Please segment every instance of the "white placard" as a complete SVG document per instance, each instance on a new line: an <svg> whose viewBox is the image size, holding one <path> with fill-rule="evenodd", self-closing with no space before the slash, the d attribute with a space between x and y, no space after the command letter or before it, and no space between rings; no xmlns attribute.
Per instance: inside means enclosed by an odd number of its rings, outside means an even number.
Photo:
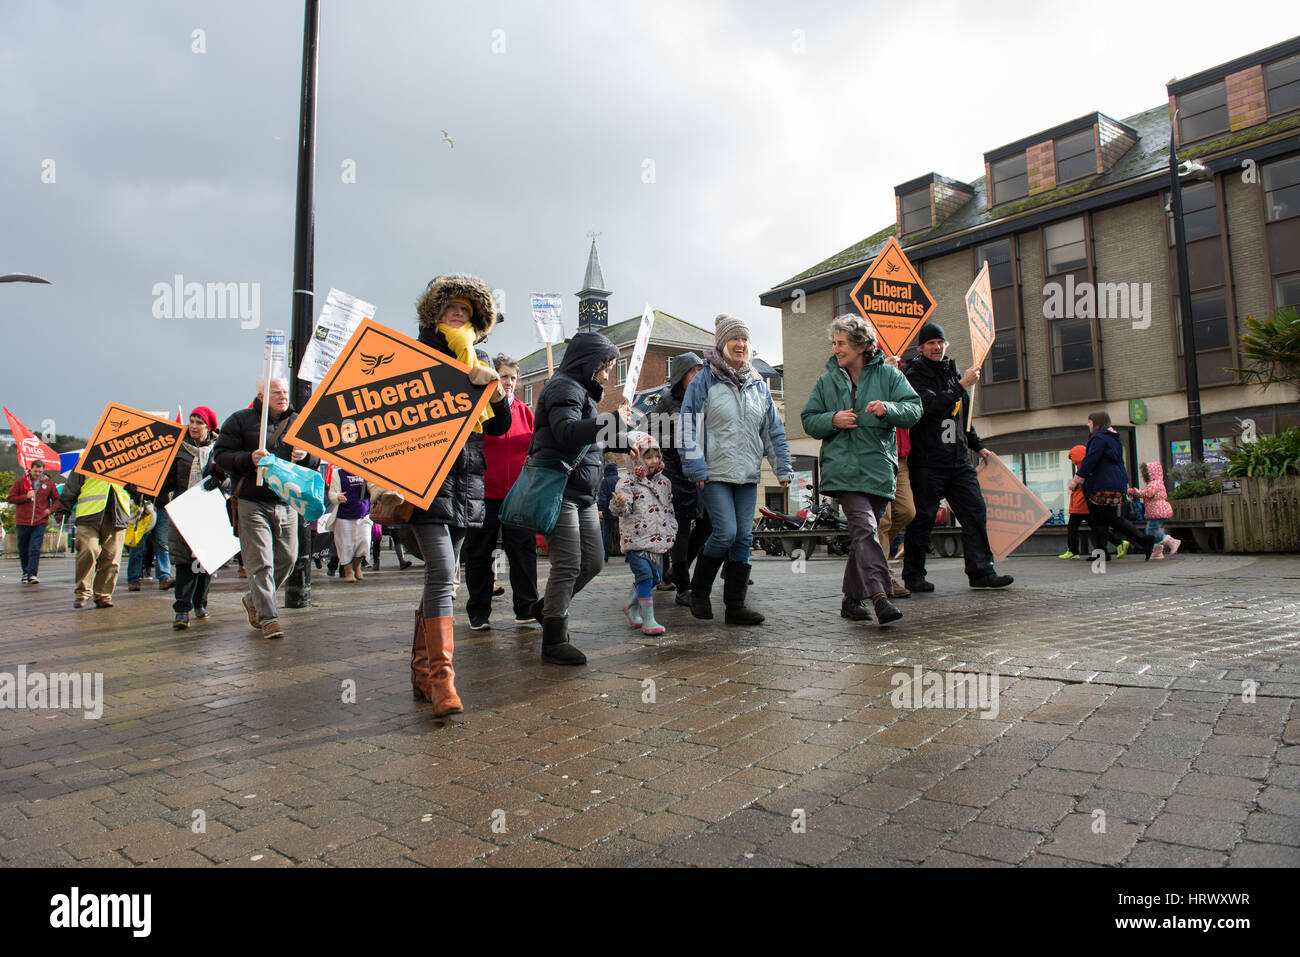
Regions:
<svg viewBox="0 0 1300 957"><path fill-rule="evenodd" d="M287 334L282 330L267 329L266 333L262 372L262 379L266 381L273 379L288 379L287 344Z"/></svg>
<svg viewBox="0 0 1300 957"><path fill-rule="evenodd" d="M206 572L218 570L240 550L240 541L232 532L224 494L219 489L205 490L200 483L176 497L165 506L168 516Z"/></svg>
<svg viewBox="0 0 1300 957"><path fill-rule="evenodd" d="M312 336L307 344L297 378L317 384L323 379L346 343L364 318L375 318L375 306L338 289L331 288L319 315Z"/></svg>
<svg viewBox="0 0 1300 957"><path fill-rule="evenodd" d="M531 297L531 307L536 341L545 344L557 344L565 341L562 322L562 297L558 294L533 293Z"/></svg>
<svg viewBox="0 0 1300 957"><path fill-rule="evenodd" d="M644 310L635 345L629 364L623 390L624 399L630 404L635 397L641 369L648 349L649 340L655 319L654 312L651 306L647 303Z"/></svg>

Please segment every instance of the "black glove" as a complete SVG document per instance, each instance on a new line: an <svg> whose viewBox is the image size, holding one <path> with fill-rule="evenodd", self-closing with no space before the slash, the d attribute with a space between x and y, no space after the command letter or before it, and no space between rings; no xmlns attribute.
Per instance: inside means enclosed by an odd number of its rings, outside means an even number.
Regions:
<svg viewBox="0 0 1300 957"><path fill-rule="evenodd" d="M202 488L206 491L210 491L219 488L221 483L220 482L215 475L207 475L202 481Z"/></svg>

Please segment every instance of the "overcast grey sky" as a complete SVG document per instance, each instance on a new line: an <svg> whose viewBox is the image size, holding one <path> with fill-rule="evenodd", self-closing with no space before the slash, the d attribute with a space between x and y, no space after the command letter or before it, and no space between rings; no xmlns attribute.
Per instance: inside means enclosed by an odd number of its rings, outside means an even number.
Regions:
<svg viewBox="0 0 1300 957"><path fill-rule="evenodd" d="M1300 15L1292 2L1177 4L1134 3L756 2L624 2L476 3L322 0L318 104L315 285L320 302L332 285L377 304L377 320L410 333L417 294L440 271L469 271L505 292L507 321L487 345L520 356L535 349L527 310L530 291L564 293L566 330L572 332L591 230L596 230L614 321L639 315L645 303L709 328L720 310L748 318L761 356L780 361L779 313L757 304L759 293L892 221L893 186L932 170L967 181L981 176L983 152L1096 109L1120 119L1164 101L1164 83L1300 34ZM0 0L0 211L0 271L43 274L55 285L0 284L0 321L5 343L0 400L33 428L53 417L60 432L86 435L109 399L149 410L210 404L221 419L250 400L265 327L289 327L303 4L289 1L47 2ZM231 318L158 318L153 288L179 274L187 281L259 284L259 327ZM355 164L355 183L342 181L346 161Z"/></svg>

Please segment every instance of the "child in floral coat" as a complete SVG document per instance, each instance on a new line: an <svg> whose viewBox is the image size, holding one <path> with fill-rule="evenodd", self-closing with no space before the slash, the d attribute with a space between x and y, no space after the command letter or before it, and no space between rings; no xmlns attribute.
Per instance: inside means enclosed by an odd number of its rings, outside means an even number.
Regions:
<svg viewBox="0 0 1300 957"><path fill-rule="evenodd" d="M623 608L631 627L639 627L646 635L661 635L666 629L654 619L653 587L661 579L661 559L673 546L678 528L673 509L671 483L662 473L663 461L661 450L653 437L642 432L629 432L629 438L634 443L630 453L631 467L629 473L620 479L610 500L610 511L619 518L621 548L633 573L634 585Z"/></svg>

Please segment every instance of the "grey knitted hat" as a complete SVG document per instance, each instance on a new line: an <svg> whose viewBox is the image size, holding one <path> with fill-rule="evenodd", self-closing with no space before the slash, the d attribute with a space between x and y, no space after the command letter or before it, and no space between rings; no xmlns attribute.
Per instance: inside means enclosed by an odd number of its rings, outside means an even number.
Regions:
<svg viewBox="0 0 1300 957"><path fill-rule="evenodd" d="M744 320L727 314L719 314L715 320L715 346L719 351L723 350L727 342L738 337L751 338L749 329Z"/></svg>

